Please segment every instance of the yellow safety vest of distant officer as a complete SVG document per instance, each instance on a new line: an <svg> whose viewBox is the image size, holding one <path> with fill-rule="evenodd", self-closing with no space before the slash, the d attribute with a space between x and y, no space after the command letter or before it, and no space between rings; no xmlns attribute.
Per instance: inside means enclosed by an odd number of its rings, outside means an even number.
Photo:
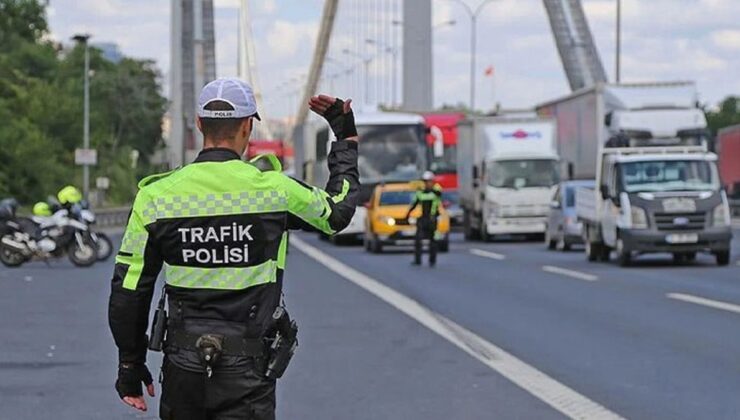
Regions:
<svg viewBox="0 0 740 420"><path fill-rule="evenodd" d="M436 265L438 246L436 239L437 222L442 204L441 196L443 191L440 186L434 182L434 175L431 171L427 171L422 175L423 187L416 191L413 201L406 215L407 220L413 211L417 206L421 206L422 212L421 216L416 220L416 233L414 243L414 265L421 265L422 251L424 241L428 242L429 258L429 263L432 268Z"/></svg>

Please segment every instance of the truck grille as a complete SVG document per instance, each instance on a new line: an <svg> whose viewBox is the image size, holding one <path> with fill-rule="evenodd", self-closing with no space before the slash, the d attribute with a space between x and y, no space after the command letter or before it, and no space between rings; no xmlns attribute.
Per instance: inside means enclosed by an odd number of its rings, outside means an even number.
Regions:
<svg viewBox="0 0 740 420"><path fill-rule="evenodd" d="M705 227L706 221L706 213L702 212L694 212L690 213L655 213L654 217L656 226L658 230L701 230Z"/></svg>
<svg viewBox="0 0 740 420"><path fill-rule="evenodd" d="M548 213L549 207L546 205L540 205L521 204L517 205L503 205L499 207L498 214L499 217L545 217Z"/></svg>

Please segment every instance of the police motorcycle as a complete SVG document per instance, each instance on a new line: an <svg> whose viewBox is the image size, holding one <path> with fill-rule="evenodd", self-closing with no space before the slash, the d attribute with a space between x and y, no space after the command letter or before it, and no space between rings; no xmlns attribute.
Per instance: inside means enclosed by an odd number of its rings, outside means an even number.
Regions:
<svg viewBox="0 0 740 420"><path fill-rule="evenodd" d="M56 197L49 196L46 203L38 202L34 208L34 214L38 216L48 216L62 209L67 209L69 216L76 220L84 223L88 226L88 230L97 247L97 260L102 261L106 260L113 254L113 244L109 237L104 233L95 231L92 227L97 218L90 208L89 203L83 196L79 189L71 185L67 185L58 192Z"/></svg>
<svg viewBox="0 0 740 420"><path fill-rule="evenodd" d="M93 226L96 222L96 216L93 211L89 208L89 203L86 199L79 202L71 206L70 211L70 216L77 220L86 224L90 235L96 245L97 251L97 261L105 261L113 254L113 245L111 240L106 233L93 230Z"/></svg>
<svg viewBox="0 0 740 420"><path fill-rule="evenodd" d="M80 267L91 266L97 259L97 249L86 224L69 217L67 209L61 209L48 216L40 216L22 217L16 215L18 203L15 199L0 200L0 262L9 267L16 267L34 259L46 261L53 258L61 258L66 254L73 264Z"/></svg>

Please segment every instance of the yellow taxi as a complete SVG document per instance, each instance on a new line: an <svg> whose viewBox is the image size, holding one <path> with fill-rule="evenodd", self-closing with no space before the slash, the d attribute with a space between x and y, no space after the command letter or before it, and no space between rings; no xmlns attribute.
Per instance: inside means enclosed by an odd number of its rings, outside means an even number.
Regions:
<svg viewBox="0 0 740 420"><path fill-rule="evenodd" d="M415 221L421 214L421 205L417 207L410 215L409 220L404 219L413 201L416 191L423 186L420 182L381 184L376 187L367 205L367 213L365 234L363 238L363 242L366 250L375 253L381 253L385 245L402 246L409 245L413 246L416 232ZM438 242L438 251L447 252L449 248L450 219L446 210L441 205L435 237Z"/></svg>

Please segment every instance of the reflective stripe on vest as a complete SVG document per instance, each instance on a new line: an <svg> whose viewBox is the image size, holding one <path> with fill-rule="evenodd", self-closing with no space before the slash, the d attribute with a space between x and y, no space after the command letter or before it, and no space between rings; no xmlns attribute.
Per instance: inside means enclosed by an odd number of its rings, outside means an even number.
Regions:
<svg viewBox="0 0 740 420"><path fill-rule="evenodd" d="M167 285L188 288L231 290L242 290L254 286L276 282L277 275L276 273L278 262L269 260L259 265L248 267L234 267L206 268L166 265L165 269Z"/></svg>

